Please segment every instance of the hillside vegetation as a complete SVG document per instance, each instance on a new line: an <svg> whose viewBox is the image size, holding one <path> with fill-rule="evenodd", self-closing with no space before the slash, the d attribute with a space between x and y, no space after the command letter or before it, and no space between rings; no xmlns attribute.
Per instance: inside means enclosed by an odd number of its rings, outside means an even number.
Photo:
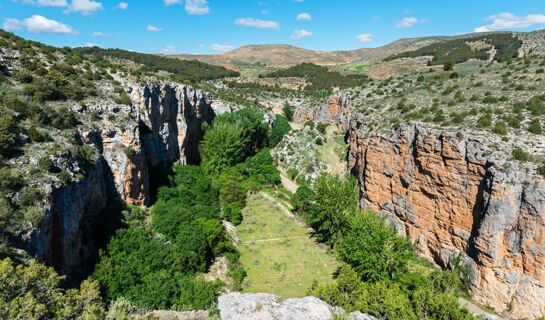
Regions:
<svg viewBox="0 0 545 320"><path fill-rule="evenodd" d="M258 76L261 78L286 78L290 77L305 78L309 84L304 87L305 90L312 90L316 91L323 90L330 91L334 88L341 88L341 89L358 86L365 82L369 78L365 75L359 74L353 74L343 75L336 71L331 71L327 68L310 63L303 63L299 65Z"/></svg>
<svg viewBox="0 0 545 320"><path fill-rule="evenodd" d="M433 58L429 61L429 65L442 65L449 61L455 63L460 63L468 61L470 59L487 60L491 58L495 61L502 62L518 57L518 49L522 46L523 42L519 39L510 33L504 34L492 34L475 37L451 40L440 42L423 47L413 51L408 51L392 55L384 59L386 61L403 58L411 58L425 56L432 56ZM495 49L495 53L491 55L490 50ZM473 48L470 44L476 44Z"/></svg>
<svg viewBox="0 0 545 320"><path fill-rule="evenodd" d="M140 70L147 72L153 72L164 71L172 73L172 79L176 81L187 81L194 83L201 81L219 79L227 77L239 77L240 73L232 71L220 66L216 66L193 60L177 60L150 54L145 54L129 51L117 49L104 49L97 47L79 47L73 51L86 55L102 59L107 57L112 58L127 60L131 61L141 66Z"/></svg>

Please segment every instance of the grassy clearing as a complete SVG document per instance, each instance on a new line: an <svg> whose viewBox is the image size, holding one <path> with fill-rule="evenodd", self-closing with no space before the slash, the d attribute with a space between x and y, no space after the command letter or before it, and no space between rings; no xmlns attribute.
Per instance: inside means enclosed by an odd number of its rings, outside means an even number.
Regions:
<svg viewBox="0 0 545 320"><path fill-rule="evenodd" d="M369 69L370 65L360 64L350 64L346 65L342 65L337 67L339 68L346 71L362 73L362 74L366 74L369 73Z"/></svg>
<svg viewBox="0 0 545 320"><path fill-rule="evenodd" d="M330 174L341 174L341 175L346 173L346 154L347 146L344 140L343 133L338 130L335 126L328 126L326 133L326 140L324 145L318 146L316 147L317 151L317 158L327 164L327 172Z"/></svg>
<svg viewBox="0 0 545 320"><path fill-rule="evenodd" d="M328 254L325 249L319 247L314 240L309 238L308 231L304 226L298 225L296 221L287 217L278 204L268 199L262 194L256 194L248 197L248 204L243 213L244 217L243 223L237 227L237 234L240 240L239 249L241 253L241 261L248 274L243 286L243 292L269 292L286 298L293 297L303 297L314 278L322 283L332 280L331 275L337 267L337 263L332 255Z"/></svg>

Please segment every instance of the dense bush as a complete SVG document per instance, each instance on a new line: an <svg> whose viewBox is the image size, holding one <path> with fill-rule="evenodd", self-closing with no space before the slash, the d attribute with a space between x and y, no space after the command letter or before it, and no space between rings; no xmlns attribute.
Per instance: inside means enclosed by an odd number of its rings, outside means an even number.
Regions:
<svg viewBox="0 0 545 320"><path fill-rule="evenodd" d="M363 281L368 282L400 283L402 278L406 277L409 270L408 263L416 258L415 250L409 239L398 236L395 228L389 225L382 219L371 212L364 214L354 213L354 211L348 219L344 237L338 243L336 248L339 258L350 265L356 271Z"/></svg>
<svg viewBox="0 0 545 320"><path fill-rule="evenodd" d="M282 109L284 116L287 120L291 122L293 119L294 112L294 108L287 103L286 103L284 107Z"/></svg>
<svg viewBox="0 0 545 320"><path fill-rule="evenodd" d="M348 312L358 311L370 314L381 319L431 319L442 320L446 319L455 320L476 320L466 308L460 307L457 298L450 293L456 291L458 281L456 275L451 272L433 272L427 277L422 276L420 284L409 295L397 285L389 285L383 282L369 283L362 282L359 276L350 266L344 265L340 270L335 283L323 285L316 283L309 289L308 294L319 298L333 305L341 307Z"/></svg>
<svg viewBox="0 0 545 320"><path fill-rule="evenodd" d="M270 133L269 138L269 146L273 147L273 148L283 139L284 135L291 131L291 127L287 119L286 118L279 115L276 115L276 119L275 124Z"/></svg>
<svg viewBox="0 0 545 320"><path fill-rule="evenodd" d="M108 255L102 255L101 261L96 265L94 275L100 283L106 298L109 302L123 296L140 307L152 309L172 309L177 310L207 308L215 298L220 285L216 282L208 283L191 276L196 271L204 271L205 265L201 260L200 246L195 238L188 239L188 232L195 234L199 231L186 230L179 241L192 240L181 248L175 244L155 236L150 231L137 228L119 229L108 245L107 249ZM198 245L194 248L190 245Z"/></svg>
<svg viewBox="0 0 545 320"><path fill-rule="evenodd" d="M246 108L232 113L226 113L216 117L212 126L206 128L205 134L201 144L202 166L205 172L210 173L219 174L225 169L242 162L248 157L253 155L267 143L268 137L268 125L264 121L263 114L255 108Z"/></svg>
<svg viewBox="0 0 545 320"><path fill-rule="evenodd" d="M0 155L8 155L12 153L14 148L17 141L17 132L18 130L16 122L12 116L8 115L2 115L0 118Z"/></svg>
<svg viewBox="0 0 545 320"><path fill-rule="evenodd" d="M17 266L8 258L0 262L0 319L35 319L39 320L54 319L103 319L105 311L100 296L98 284L90 279L82 282L79 289L63 290L64 277L59 275L52 269L33 261L26 267L22 265Z"/></svg>
<svg viewBox="0 0 545 320"><path fill-rule="evenodd" d="M318 240L332 246L343 237L349 220L348 217L359 208L359 196L356 187L356 183L354 178L347 179L341 176L333 176L325 174L316 179L313 185L312 192L309 198L310 204L304 214L304 218L306 223L316 231L315 235Z"/></svg>

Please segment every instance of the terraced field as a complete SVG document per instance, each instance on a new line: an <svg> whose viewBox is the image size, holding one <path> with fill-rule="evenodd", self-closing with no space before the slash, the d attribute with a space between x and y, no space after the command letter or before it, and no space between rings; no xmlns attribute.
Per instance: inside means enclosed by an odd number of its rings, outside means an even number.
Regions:
<svg viewBox="0 0 545 320"><path fill-rule="evenodd" d="M337 263L332 255L328 254L325 248L321 248L310 236L306 227L295 219L288 216L289 212L283 205L263 193L259 193L249 197L248 204L243 213L244 217L243 223L235 229L240 241L238 246L241 253L241 260L248 274L243 284L243 292L263 292L272 293L286 298L293 297L303 297L314 278L322 283L332 280L331 276L337 267Z"/></svg>

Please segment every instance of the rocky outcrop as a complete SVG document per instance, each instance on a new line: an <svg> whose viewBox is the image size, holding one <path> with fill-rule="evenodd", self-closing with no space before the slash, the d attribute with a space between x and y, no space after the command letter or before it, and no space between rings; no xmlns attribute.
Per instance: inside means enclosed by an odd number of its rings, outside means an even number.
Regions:
<svg viewBox="0 0 545 320"><path fill-rule="evenodd" d="M244 294L236 293L220 296L218 300L218 306L222 320L257 320L261 319L296 320L332 320L336 316L344 315L346 313L342 309L332 307L323 301L315 297L293 298L284 300L277 296L271 294L261 293L248 293ZM357 312L346 315L346 319L353 320L374 320L377 318Z"/></svg>
<svg viewBox="0 0 545 320"><path fill-rule="evenodd" d="M358 178L362 205L370 207L390 220L400 232L412 238L423 256L443 267L452 267L456 257L463 257L462 261L471 267L471 290L475 300L518 318L537 318L545 315L545 193L543 178L536 176L536 164L510 161L513 145L496 139L471 136L458 137L454 134L411 126L403 126L395 132L380 134L367 132L359 121L353 120L349 132L349 170Z"/></svg>
<svg viewBox="0 0 545 320"><path fill-rule="evenodd" d="M69 155L64 159L56 159L59 168L72 174L74 182L64 186L57 182L45 188L49 193L44 221L40 230L34 230L22 246L34 256L42 259L62 273L69 275L79 273L94 252L93 236L96 232L94 228L97 217L105 208L109 201L121 200L129 204L140 205L148 205L150 198L150 170L155 167L166 167L179 160L183 163L198 163L200 159L198 152L198 143L202 136L201 126L203 122L211 122L215 115L210 96L182 85L170 84L163 84L132 88L133 106L110 105L106 106L92 106L89 111L101 118L100 125L78 134L75 140L78 144L92 146L97 152L97 160L82 172L78 157Z"/></svg>
<svg viewBox="0 0 545 320"><path fill-rule="evenodd" d="M334 125L338 127L342 130L348 130L350 120L352 115L350 109L350 100L345 94L331 97L328 103L315 108L300 107L296 109L293 117L294 121L301 124L307 121L313 121L319 123L324 123Z"/></svg>

